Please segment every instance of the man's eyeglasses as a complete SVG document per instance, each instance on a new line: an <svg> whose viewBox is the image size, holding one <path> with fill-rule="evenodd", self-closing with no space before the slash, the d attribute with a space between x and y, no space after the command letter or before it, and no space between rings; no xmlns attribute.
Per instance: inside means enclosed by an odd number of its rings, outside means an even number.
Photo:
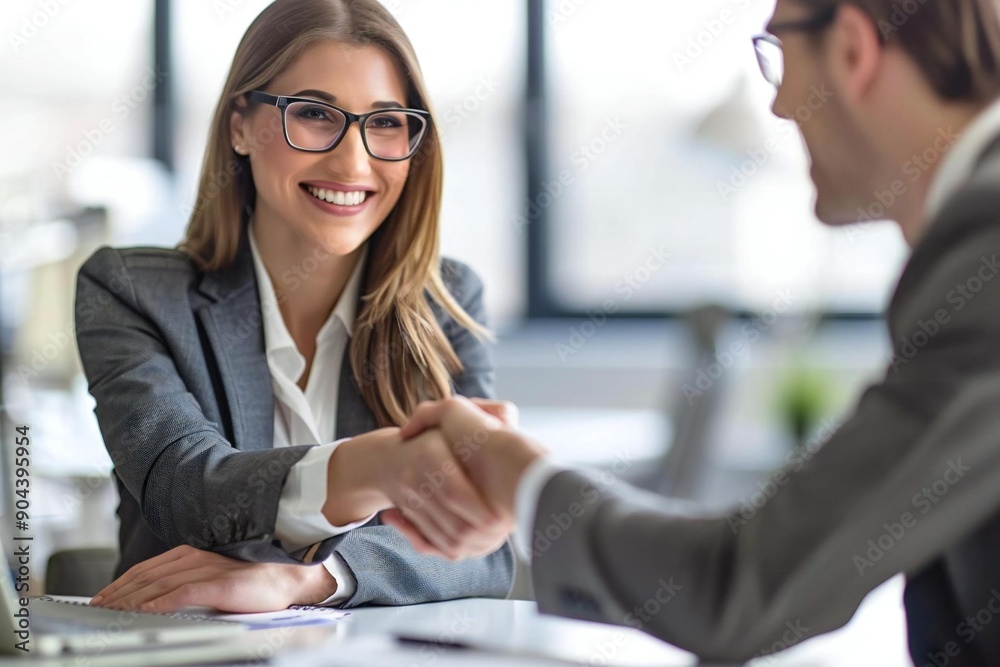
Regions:
<svg viewBox="0 0 1000 667"><path fill-rule="evenodd" d="M782 43L777 35L782 32L812 32L822 30L829 26L834 21L838 9L837 5L833 5L803 20L771 24L767 32L752 38L759 66L765 79L777 88L782 84L784 71L784 63Z"/></svg>
<svg viewBox="0 0 1000 667"><path fill-rule="evenodd" d="M363 114L354 114L333 105L308 98L272 95L258 90L247 92L247 101L269 104L281 110L284 135L289 146L300 151L313 152L329 152L337 147L352 124L358 122L366 151L374 158L387 161L401 161L409 158L416 152L425 136L430 122L430 114L424 110L400 108L382 109Z"/></svg>

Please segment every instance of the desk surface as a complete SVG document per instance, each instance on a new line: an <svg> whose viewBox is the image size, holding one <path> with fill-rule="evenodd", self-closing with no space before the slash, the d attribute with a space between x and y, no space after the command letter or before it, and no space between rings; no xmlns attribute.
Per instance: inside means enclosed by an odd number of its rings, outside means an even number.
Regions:
<svg viewBox="0 0 1000 667"><path fill-rule="evenodd" d="M472 599L405 607L356 609L335 627L276 631L283 644L273 665L283 667L338 665L366 667L398 665L406 667L497 666L549 667L573 662L588 665L659 666L691 666L699 664L694 656L629 628L572 621L539 614L534 602ZM771 667L801 666L830 667L852 664L877 664L881 667L909 667L910 662L906 654L904 628L893 620L901 605L902 580L897 577L875 591L864 602L853 620L841 630L809 641L790 650L750 664ZM399 632L445 643L469 643L496 647L508 653L448 649L438 646L402 646L387 637ZM247 657L263 657L270 654L267 645L256 644ZM309 646L295 649L301 642L310 642Z"/></svg>
<svg viewBox="0 0 1000 667"><path fill-rule="evenodd" d="M466 599L412 606L351 609L350 616L331 624L248 632L225 655L240 657L230 665L271 665L275 667L340 667L472 667L554 667L567 664L668 667L701 665L693 655L629 628L573 621L539 614L534 602L481 599ZM750 664L755 667L831 667L852 664L877 664L881 667L909 667L903 636L893 624L891 614L899 608L902 582L894 578L867 598L853 620L843 629ZM393 639L397 634L417 637L439 644L403 645ZM35 661L0 659L0 665L27 665ZM441 644L468 644L490 650L448 648ZM105 660L83 658L79 664L101 667ZM77 664L72 658L64 664ZM140 662L144 657L133 654Z"/></svg>

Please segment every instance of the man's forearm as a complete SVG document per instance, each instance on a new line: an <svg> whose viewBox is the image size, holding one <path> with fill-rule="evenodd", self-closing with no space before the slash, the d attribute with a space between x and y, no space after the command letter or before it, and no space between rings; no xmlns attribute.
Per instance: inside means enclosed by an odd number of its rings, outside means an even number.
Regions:
<svg viewBox="0 0 1000 667"><path fill-rule="evenodd" d="M463 461L475 482L490 500L496 510L505 518L514 519L516 514L516 502L519 483L526 470L536 461L543 457L542 449L523 434L512 429L504 428L490 432L487 440L478 453L468 457L468 461ZM457 454L460 458L464 458L460 449Z"/></svg>

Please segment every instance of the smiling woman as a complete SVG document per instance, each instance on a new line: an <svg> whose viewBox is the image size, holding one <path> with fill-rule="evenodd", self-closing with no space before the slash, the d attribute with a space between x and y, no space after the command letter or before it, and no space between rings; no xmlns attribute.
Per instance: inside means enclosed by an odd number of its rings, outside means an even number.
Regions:
<svg viewBox="0 0 1000 667"><path fill-rule="evenodd" d="M102 248L82 267L78 281L78 304L92 303L95 293L110 294L103 309L77 312L77 340L105 443L116 467L121 519L119 579L94 599L97 604L160 611L193 604L235 611L264 611L296 603L395 604L508 593L512 572L507 526L473 488L450 451L429 437L403 444L398 429L421 401L457 394L489 398L493 377L479 279L464 265L438 257L442 168L441 149L416 58L400 27L376 0L276 0L250 26L237 51L213 119L195 209L179 249ZM427 539L418 552L379 516L389 508ZM459 563L426 554L474 558Z"/></svg>

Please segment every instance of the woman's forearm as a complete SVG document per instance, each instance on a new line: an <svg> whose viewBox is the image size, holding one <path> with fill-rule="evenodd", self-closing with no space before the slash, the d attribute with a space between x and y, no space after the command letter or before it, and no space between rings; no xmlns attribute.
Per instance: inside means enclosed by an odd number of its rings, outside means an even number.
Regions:
<svg viewBox="0 0 1000 667"><path fill-rule="evenodd" d="M329 459L328 470L327 498L323 508L323 514L330 523L336 526L353 523L393 505L379 485L378 474L379 466L390 455L390 448L398 441L397 428L383 428L351 439L339 445Z"/></svg>

